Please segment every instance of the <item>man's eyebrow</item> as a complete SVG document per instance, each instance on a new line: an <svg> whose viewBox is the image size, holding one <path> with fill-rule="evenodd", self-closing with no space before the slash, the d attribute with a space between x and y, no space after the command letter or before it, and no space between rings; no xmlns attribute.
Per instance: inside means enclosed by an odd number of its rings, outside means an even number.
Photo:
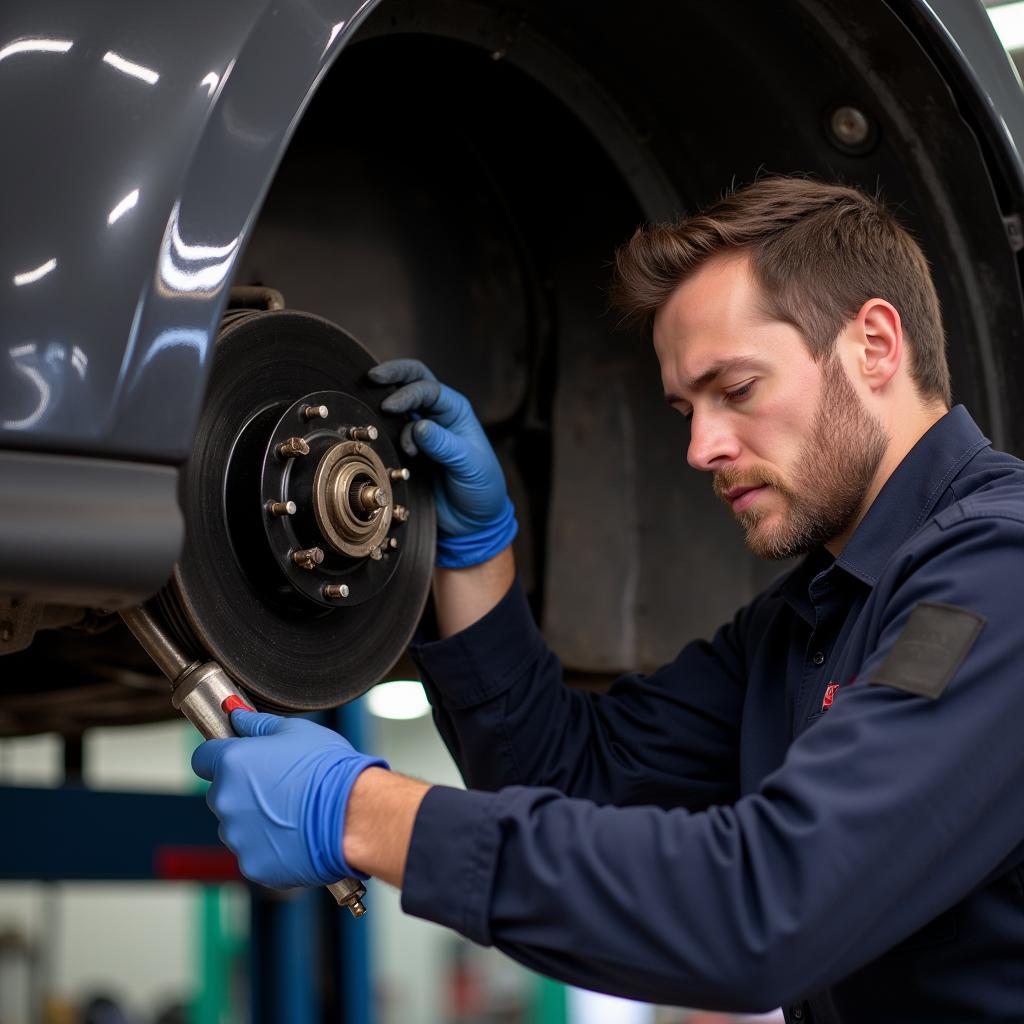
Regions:
<svg viewBox="0 0 1024 1024"><path fill-rule="evenodd" d="M698 376L690 379L687 383L688 390L692 393L700 391L728 372L745 369L764 369L764 362L752 356L743 356L718 361ZM671 393L665 393L665 399L671 405L687 400L681 396Z"/></svg>

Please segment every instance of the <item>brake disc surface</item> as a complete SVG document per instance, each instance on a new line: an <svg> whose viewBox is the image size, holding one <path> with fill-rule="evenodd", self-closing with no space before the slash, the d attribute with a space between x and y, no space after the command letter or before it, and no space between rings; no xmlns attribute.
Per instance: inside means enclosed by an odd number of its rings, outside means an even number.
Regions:
<svg viewBox="0 0 1024 1024"><path fill-rule="evenodd" d="M216 659L262 706L288 710L313 710L344 704L380 680L407 646L427 598L434 554L435 522L429 463L401 455L397 440L406 419L380 413L380 401L393 389L374 385L365 375L375 361L356 340L332 323L303 312L277 311L229 315L218 337L209 386L191 460L182 474L181 501L186 523L186 547L167 588L158 596L161 609L188 650Z"/></svg>

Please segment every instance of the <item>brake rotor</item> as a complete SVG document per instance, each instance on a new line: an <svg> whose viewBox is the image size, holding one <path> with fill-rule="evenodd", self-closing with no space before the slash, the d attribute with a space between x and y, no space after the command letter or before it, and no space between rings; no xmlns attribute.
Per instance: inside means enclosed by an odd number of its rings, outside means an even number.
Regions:
<svg viewBox="0 0 1024 1024"><path fill-rule="evenodd" d="M398 440L405 419L380 412L380 401L393 389L374 385L365 374L376 362L354 338L332 323L304 312L236 312L226 317L217 341L208 391L192 458L183 472L180 497L186 524L186 546L171 581L158 598L159 607L187 650L213 658L263 707L303 711L332 707L351 700L382 679L407 646L427 600L434 554L435 522L429 463L400 455Z"/></svg>

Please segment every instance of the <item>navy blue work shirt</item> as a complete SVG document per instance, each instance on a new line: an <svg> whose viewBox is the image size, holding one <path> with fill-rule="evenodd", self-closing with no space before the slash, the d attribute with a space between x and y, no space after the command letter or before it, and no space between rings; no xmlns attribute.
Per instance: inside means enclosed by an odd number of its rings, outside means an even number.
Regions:
<svg viewBox="0 0 1024 1024"><path fill-rule="evenodd" d="M456 636L416 648L437 724L472 791L432 787L417 816L403 884L402 906L567 982L652 1002L753 1012L781 1005L795 1024L1024 1021L1024 463L992 448L960 405L933 426L896 469L837 560L818 549L707 641L690 642L674 661L647 677L627 674L602 696L561 686L561 667L535 626L518 584L488 616Z"/></svg>

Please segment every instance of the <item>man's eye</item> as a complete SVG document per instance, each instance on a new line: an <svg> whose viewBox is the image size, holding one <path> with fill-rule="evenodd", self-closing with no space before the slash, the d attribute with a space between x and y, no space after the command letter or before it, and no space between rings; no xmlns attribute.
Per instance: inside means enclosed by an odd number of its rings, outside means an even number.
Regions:
<svg viewBox="0 0 1024 1024"><path fill-rule="evenodd" d="M741 400L747 396L756 382L755 380L751 380L740 386L725 393L725 397L729 401Z"/></svg>

